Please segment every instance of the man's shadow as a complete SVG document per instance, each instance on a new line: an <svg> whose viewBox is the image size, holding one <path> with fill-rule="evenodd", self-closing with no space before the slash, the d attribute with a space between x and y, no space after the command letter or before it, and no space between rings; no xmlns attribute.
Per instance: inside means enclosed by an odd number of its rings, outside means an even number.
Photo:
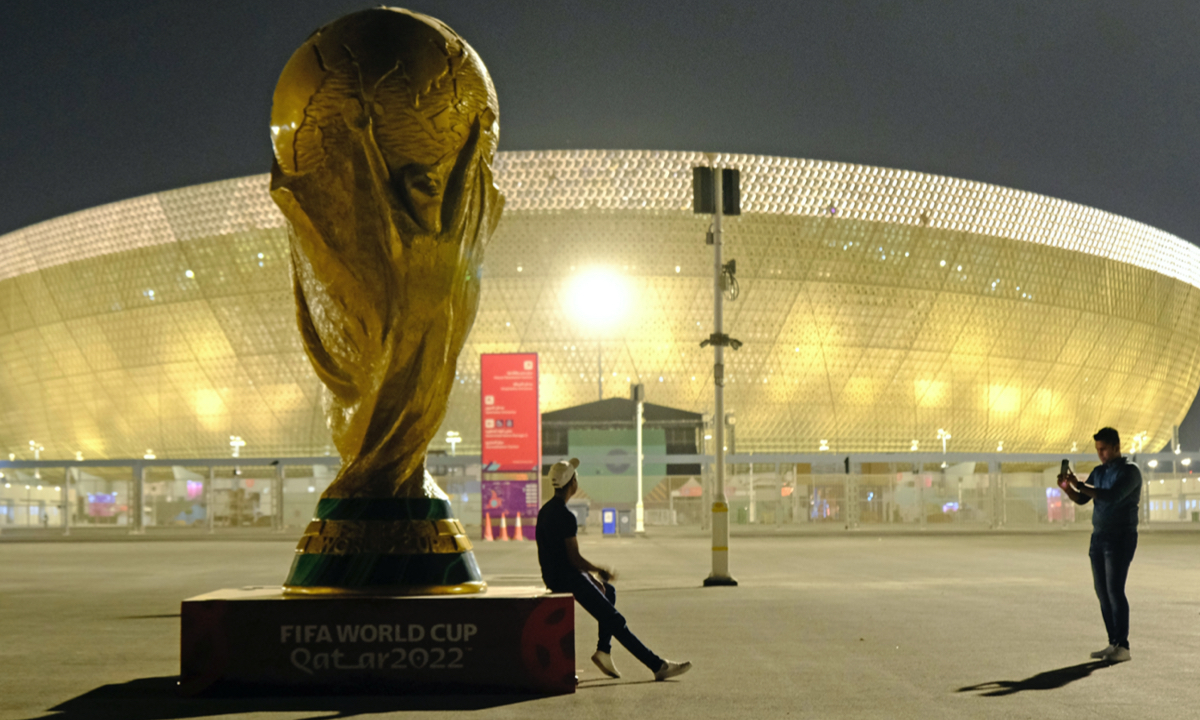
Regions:
<svg viewBox="0 0 1200 720"><path fill-rule="evenodd" d="M1093 661L1039 673L1023 680L1014 681L1010 680L994 681L960 688L956 691L960 693L966 692L987 691L980 693L979 697L997 697L1015 694L1022 691L1039 690L1049 690L1061 688L1072 682L1088 677L1093 671L1112 665L1105 661Z"/></svg>
<svg viewBox="0 0 1200 720"><path fill-rule="evenodd" d="M111 718L115 720L174 720L271 712L312 712L311 717L326 720L369 714L416 711L479 710L539 699L540 696L514 695L462 695L422 696L396 695L334 695L294 694L270 696L254 696L229 692L188 698L181 697L176 693L177 676L136 679L127 683L102 686L49 709L39 720L86 720Z"/></svg>

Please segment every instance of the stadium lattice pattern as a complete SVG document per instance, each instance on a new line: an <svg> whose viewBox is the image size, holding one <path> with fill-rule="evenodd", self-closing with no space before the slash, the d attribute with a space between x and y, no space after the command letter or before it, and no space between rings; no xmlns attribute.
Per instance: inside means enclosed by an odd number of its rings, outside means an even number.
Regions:
<svg viewBox="0 0 1200 720"><path fill-rule="evenodd" d="M744 214L725 220L726 257L737 259L740 297L726 306L726 330L746 346L727 355L727 407L738 414L738 451L814 451L822 439L835 451L934 449L938 428L951 432L953 450L1058 451L1087 446L1096 427L1110 423L1154 449L1165 443L1200 387L1200 250L1179 238L1110 213L1018 190L900 170L776 157L716 155L715 164L740 168ZM298 343L290 285L286 228L268 196L265 174L165 192L68 215L0 237L0 449L20 453L35 438L51 457L99 457L220 455L233 435L245 438L245 455L324 454L330 445L321 410L323 392ZM480 315L459 364L459 381L444 428L464 435L459 453L478 449L478 355L485 352L540 352L544 411L586 402L597 397L597 350L602 350L605 396L626 395L629 382L646 382L650 401L697 412L712 411L711 351L698 346L712 329L712 254L703 241L709 219L691 214L691 166L711 163L704 154L643 151L501 152L496 180L507 197L506 214L488 250ZM603 336L580 324L567 310L573 281L585 268L604 265L628 277L631 311L620 329Z"/></svg>

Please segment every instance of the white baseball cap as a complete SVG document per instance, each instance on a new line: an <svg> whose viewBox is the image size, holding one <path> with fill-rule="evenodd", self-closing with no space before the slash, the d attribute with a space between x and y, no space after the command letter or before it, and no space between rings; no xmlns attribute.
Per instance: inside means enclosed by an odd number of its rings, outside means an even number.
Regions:
<svg viewBox="0 0 1200 720"><path fill-rule="evenodd" d="M568 461L560 461L551 466L548 476L555 488L558 489L566 486L576 475L576 469L580 463L579 458L572 458Z"/></svg>

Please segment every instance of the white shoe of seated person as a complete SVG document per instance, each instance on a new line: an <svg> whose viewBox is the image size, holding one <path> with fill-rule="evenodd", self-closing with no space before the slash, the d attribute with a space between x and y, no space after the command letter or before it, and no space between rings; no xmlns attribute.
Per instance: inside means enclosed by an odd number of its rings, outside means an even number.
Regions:
<svg viewBox="0 0 1200 720"><path fill-rule="evenodd" d="M611 654L597 650L591 658L595 665L606 675L612 678L620 678L621 676L612 659Z"/></svg>
<svg viewBox="0 0 1200 720"><path fill-rule="evenodd" d="M655 681L663 681L668 679L685 673L691 669L691 663L688 661L681 662L665 661L659 670L655 672Z"/></svg>

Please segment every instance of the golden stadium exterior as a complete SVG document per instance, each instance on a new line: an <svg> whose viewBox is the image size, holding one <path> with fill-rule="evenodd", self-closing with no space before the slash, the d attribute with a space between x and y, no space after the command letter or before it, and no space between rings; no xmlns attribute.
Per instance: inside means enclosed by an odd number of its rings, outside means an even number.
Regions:
<svg viewBox="0 0 1200 720"><path fill-rule="evenodd" d="M778 157L716 155L716 164L741 169L743 215L725 221L726 258L736 258L740 297L726 305L726 331L745 346L728 354L726 407L737 413L738 451L816 451L822 442L835 451L940 450L939 428L951 433L951 451L1055 452L1088 447L1095 428L1111 424L1152 451L1167 442L1200 386L1200 250L1179 238L1123 217L1027 192L909 171ZM105 457L210 457L227 454L231 435L245 439L244 456L320 456L329 450L320 385L305 358L295 326L286 231L261 175L164 192L68 215L0 237L0 449L27 459L30 439L44 446L43 458ZM701 153L635 151L501 152L496 180L507 197L505 216L487 252L483 295L475 326L458 364L459 381L443 429L463 435L459 453L479 451L478 355L493 352L539 352L543 412L597 398L597 350L602 350L605 396L627 395L629 382L644 382L649 402L702 413L712 411L712 351L699 347L712 327L712 251L704 242L709 218L691 213L691 167L711 162ZM574 279L594 266L606 266L627 277L630 312L620 328L602 337L569 314Z"/></svg>

